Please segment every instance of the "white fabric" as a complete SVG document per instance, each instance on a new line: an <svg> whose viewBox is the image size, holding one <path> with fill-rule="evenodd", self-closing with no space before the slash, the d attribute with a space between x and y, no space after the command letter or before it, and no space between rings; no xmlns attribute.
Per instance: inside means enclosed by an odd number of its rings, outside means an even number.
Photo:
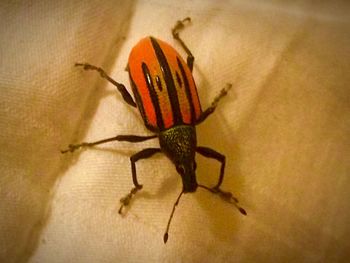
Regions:
<svg viewBox="0 0 350 263"><path fill-rule="evenodd" d="M0 6L0 143L1 147L0 158L0 262L293 262L346 262L349 256L350 166L350 90L350 37L349 3L344 1L230 1L105 1L45 1L2 2ZM181 34L195 56L194 73L203 108L207 106L228 81L234 85L228 96L221 101L217 110L206 122L198 127L198 143L215 149L227 156L226 175L222 188L236 194L249 216L243 217L234 208L216 196L202 190L183 196L177 209L170 229L168 243L164 246L162 238L172 206L181 188L181 181L170 161L161 155L139 162L136 167L144 189L138 193L125 217L118 215L119 201L132 187L129 156L146 147L157 147L157 140L135 144L115 142L72 154L61 155L59 150L73 142L92 141L120 134L152 134L144 127L138 112L125 104L113 86L100 78L96 72L87 72L73 66L75 62L86 62L103 67L113 78L130 86L125 68L131 47L143 36L152 35L169 42L186 56L169 32L175 21L190 15L193 22ZM219 173L219 163L198 156L198 181L213 186Z"/></svg>

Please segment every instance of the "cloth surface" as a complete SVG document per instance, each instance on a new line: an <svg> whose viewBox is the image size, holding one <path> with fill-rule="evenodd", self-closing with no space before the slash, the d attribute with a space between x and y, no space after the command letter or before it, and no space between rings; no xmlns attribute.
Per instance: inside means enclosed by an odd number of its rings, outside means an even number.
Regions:
<svg viewBox="0 0 350 263"><path fill-rule="evenodd" d="M350 157L350 18L350 4L345 1L183 1L63 1L3 1L0 5L0 130L0 163L2 170L0 182L0 262L347 262L350 254ZM170 30L177 20L188 16L192 17L192 22L181 35L195 56L194 76L203 108L207 107L227 82L234 85L212 116L197 128L198 144L210 147L226 155L226 172L222 188L235 194L249 214L245 218L230 204L203 190L183 196L174 215L167 244L163 245L163 235L171 209L181 189L181 180L171 162L161 154L137 163L139 181L145 186L134 199L125 216L118 215L119 199L131 190L132 185L129 156L147 147L158 147L157 139L136 144L116 142L62 156L60 151L70 143L99 140L121 134L149 135L137 110L130 108L112 86L97 74L74 67L75 62L87 62L102 67L116 80L123 83L130 89L125 69L130 49L142 37L152 35L170 43L185 57L183 50L172 38ZM197 156L197 178L204 185L215 185L219 172L219 162Z"/></svg>

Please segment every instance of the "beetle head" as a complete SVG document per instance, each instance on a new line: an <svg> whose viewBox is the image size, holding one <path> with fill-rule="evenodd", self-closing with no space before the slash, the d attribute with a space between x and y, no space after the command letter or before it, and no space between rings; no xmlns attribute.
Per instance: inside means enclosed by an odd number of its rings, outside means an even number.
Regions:
<svg viewBox="0 0 350 263"><path fill-rule="evenodd" d="M183 184L183 193L196 191L198 185L197 184L195 171L196 169L195 157L196 141L196 135L194 127L185 125L176 126L165 131L161 132L159 137L161 149L170 159L175 165L177 171L181 176Z"/></svg>

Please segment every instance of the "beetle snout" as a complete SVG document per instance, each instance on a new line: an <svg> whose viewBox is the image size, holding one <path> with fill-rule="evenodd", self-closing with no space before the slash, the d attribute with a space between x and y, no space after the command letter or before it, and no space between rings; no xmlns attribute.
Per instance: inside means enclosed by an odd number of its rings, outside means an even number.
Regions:
<svg viewBox="0 0 350 263"><path fill-rule="evenodd" d="M198 186L196 179L195 171L194 169L190 169L186 171L181 171L180 174L182 179L183 187L183 191L184 193L191 192L195 192Z"/></svg>
<svg viewBox="0 0 350 263"><path fill-rule="evenodd" d="M184 193L191 192L195 192L198 186L196 179L196 172L195 174L196 169L196 165L195 161L191 161L193 162L187 162L176 165L176 169L179 174L181 175L183 186L183 191Z"/></svg>
<svg viewBox="0 0 350 263"><path fill-rule="evenodd" d="M195 179L194 180L194 181L189 183L184 181L183 179L183 192L186 193L191 192L195 192L198 186L198 185Z"/></svg>

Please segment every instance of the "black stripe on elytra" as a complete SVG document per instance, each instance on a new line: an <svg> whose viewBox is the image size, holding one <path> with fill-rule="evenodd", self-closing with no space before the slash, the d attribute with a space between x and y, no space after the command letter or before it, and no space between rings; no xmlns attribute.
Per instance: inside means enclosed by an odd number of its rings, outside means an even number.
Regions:
<svg viewBox="0 0 350 263"><path fill-rule="evenodd" d="M131 76L131 74L129 74L130 81L135 99L137 106L140 112L141 116L144 121L145 125L148 129L152 131L157 132L158 130L154 128L154 127L150 125L146 115L145 112L145 110L143 106L141 97L139 93L135 83Z"/></svg>
<svg viewBox="0 0 350 263"><path fill-rule="evenodd" d="M182 81L177 71L176 72L176 79L180 87L181 89L182 87Z"/></svg>
<svg viewBox="0 0 350 263"><path fill-rule="evenodd" d="M163 75L166 85L171 106L173 117L173 121L175 125L183 123L183 119L181 113L178 97L172 73L165 55L162 50L159 44L155 38L151 37L151 42L156 54L160 67L162 71Z"/></svg>
<svg viewBox="0 0 350 263"><path fill-rule="evenodd" d="M149 92L150 97L155 111L156 117L157 125L160 130L164 129L164 122L162 116L158 98L152 79L148 66L143 61L142 65L142 69Z"/></svg>
<svg viewBox="0 0 350 263"><path fill-rule="evenodd" d="M160 77L157 75L156 78L156 82L159 90L162 91L163 89Z"/></svg>
<svg viewBox="0 0 350 263"><path fill-rule="evenodd" d="M183 66L179 58L177 56L177 61L184 83L185 90L187 99L189 103L191 115L191 124L195 123L196 118L195 116L195 112L193 100L192 95L190 89L189 82Z"/></svg>

